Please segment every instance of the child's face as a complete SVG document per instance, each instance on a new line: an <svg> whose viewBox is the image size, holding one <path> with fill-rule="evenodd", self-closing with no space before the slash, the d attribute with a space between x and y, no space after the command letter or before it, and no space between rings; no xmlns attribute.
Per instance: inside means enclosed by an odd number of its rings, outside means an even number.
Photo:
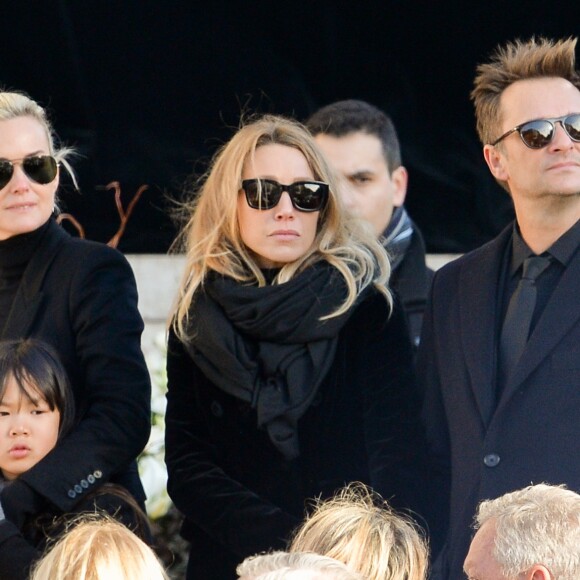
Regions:
<svg viewBox="0 0 580 580"><path fill-rule="evenodd" d="M7 379L4 396L0 403L0 468L6 480L12 480L28 470L47 455L54 447L57 442L60 419L60 412L56 409L51 411L46 401L35 388L27 387L35 402L30 401L26 396L22 394L14 377L10 375Z"/></svg>

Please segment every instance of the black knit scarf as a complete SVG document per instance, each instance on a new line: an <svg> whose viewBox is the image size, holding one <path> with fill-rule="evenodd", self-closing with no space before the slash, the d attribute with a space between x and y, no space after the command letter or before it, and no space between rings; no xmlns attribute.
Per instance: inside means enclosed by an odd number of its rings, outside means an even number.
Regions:
<svg viewBox="0 0 580 580"><path fill-rule="evenodd" d="M322 322L319 318L336 310L347 297L346 285L341 275L326 262L320 262L284 284L262 287L241 285L229 277L211 275L195 298L191 317L193 338L187 348L194 361L211 381L222 390L248 403L257 410L258 427L266 429L273 444L288 460L299 456L299 445L296 427L298 419L304 415L334 360L338 334L352 311Z"/></svg>

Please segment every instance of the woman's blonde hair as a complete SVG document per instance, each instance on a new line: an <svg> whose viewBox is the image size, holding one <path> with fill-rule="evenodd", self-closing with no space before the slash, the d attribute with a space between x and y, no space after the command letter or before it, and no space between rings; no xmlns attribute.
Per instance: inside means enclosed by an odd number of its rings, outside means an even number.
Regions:
<svg viewBox="0 0 580 580"><path fill-rule="evenodd" d="M353 483L344 488L333 498L318 503L314 511L296 532L290 546L290 552L311 551L334 558L346 564L367 580L425 580L428 563L428 550L426 542L416 523L409 518L396 513L378 494L374 493L361 483Z"/></svg>
<svg viewBox="0 0 580 580"><path fill-rule="evenodd" d="M186 269L179 289L174 317L174 328L182 340L186 340L190 308L196 292L203 284L210 270L231 277L239 283L265 285L264 276L254 258L242 242L237 217L237 197L240 191L243 170L247 163L253 163L255 151L260 147L271 144L278 144L296 149L304 155L316 179L331 185L327 205L320 213L317 232L312 248L299 260L284 265L276 279L276 283L284 283L314 263L324 260L336 268L345 279L348 290L348 297L337 311L329 313L328 317L340 315L351 307L360 291L372 283L392 302L387 286L390 268L386 253L370 229L348 216L337 195L337 183L336 178L306 128L298 122L283 117L267 115L244 125L216 155L197 195L183 207L187 220L178 240L186 255Z"/></svg>
<svg viewBox="0 0 580 580"><path fill-rule="evenodd" d="M69 174L76 188L78 189L78 184L73 170L67 158L74 154L74 149L69 147L60 147L51 123L44 108L28 96L23 93L6 91L0 91L0 121L5 121L14 119L20 117L29 117L37 121L43 128L46 134L49 146L49 152L66 170Z"/></svg>
<svg viewBox="0 0 580 580"><path fill-rule="evenodd" d="M34 567L31 574L31 580L168 580L168 577L153 550L126 527L108 515L84 515L75 521L74 525Z"/></svg>

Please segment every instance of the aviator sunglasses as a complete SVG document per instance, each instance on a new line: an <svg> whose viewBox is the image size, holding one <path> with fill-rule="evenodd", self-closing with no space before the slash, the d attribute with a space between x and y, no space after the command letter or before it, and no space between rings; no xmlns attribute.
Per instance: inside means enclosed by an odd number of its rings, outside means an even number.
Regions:
<svg viewBox="0 0 580 580"><path fill-rule="evenodd" d="M580 114L577 113L555 118L538 119L523 123L506 132L490 145L494 146L511 134L517 131L521 139L526 146L532 149L540 149L548 145L552 140L555 134L556 127L556 123L560 123L564 130L571 140L576 142L580 142Z"/></svg>
<svg viewBox="0 0 580 580"><path fill-rule="evenodd" d="M242 188L245 194L248 205L253 209L264 210L273 209L279 202L282 194L285 190L289 194L293 207L302 212L311 212L320 211L325 205L328 195L329 187L327 183L316 181L300 181L287 185L279 183L273 179L247 179L242 181Z"/></svg>
<svg viewBox="0 0 580 580"><path fill-rule="evenodd" d="M5 187L11 181L14 171L14 165L21 164L23 170L27 177L36 183L44 185L53 181L57 174L58 163L55 158L49 155L34 156L28 157L21 160L14 160L0 159L0 189Z"/></svg>

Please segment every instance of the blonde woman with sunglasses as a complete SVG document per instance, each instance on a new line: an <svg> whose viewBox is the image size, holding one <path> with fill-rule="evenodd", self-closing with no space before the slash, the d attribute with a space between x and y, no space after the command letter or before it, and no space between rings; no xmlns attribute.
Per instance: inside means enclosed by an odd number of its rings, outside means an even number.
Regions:
<svg viewBox="0 0 580 580"><path fill-rule="evenodd" d="M330 495L348 481L361 480L403 505L409 504L422 446L418 426L411 350L400 306L387 289L390 267L386 254L372 233L346 215L339 201L335 179L309 133L299 123L269 115L244 125L218 154L188 210L188 220L181 234L187 261L170 331L168 351L168 395L166 445L170 495L185 518L182 535L192 543L187 578L233 578L236 564L249 555L265 550L283 548L292 530L303 518L307 498Z"/></svg>
<svg viewBox="0 0 580 580"><path fill-rule="evenodd" d="M139 344L143 323L137 309L137 293L131 268L120 253L104 245L70 237L55 221L57 194L62 168L70 170L66 159L71 150L59 148L45 110L29 97L20 93L0 91L0 339L37 338L51 345L59 355L71 382L77 410L73 429L49 454L3 489L0 495L0 513L20 531L29 524L34 515L50 506L69 514L86 496L108 481L120 483L142 503L144 495L134 461L147 442L150 426L150 382ZM26 449L26 432L20 436ZM0 541L10 540L3 535Z"/></svg>

